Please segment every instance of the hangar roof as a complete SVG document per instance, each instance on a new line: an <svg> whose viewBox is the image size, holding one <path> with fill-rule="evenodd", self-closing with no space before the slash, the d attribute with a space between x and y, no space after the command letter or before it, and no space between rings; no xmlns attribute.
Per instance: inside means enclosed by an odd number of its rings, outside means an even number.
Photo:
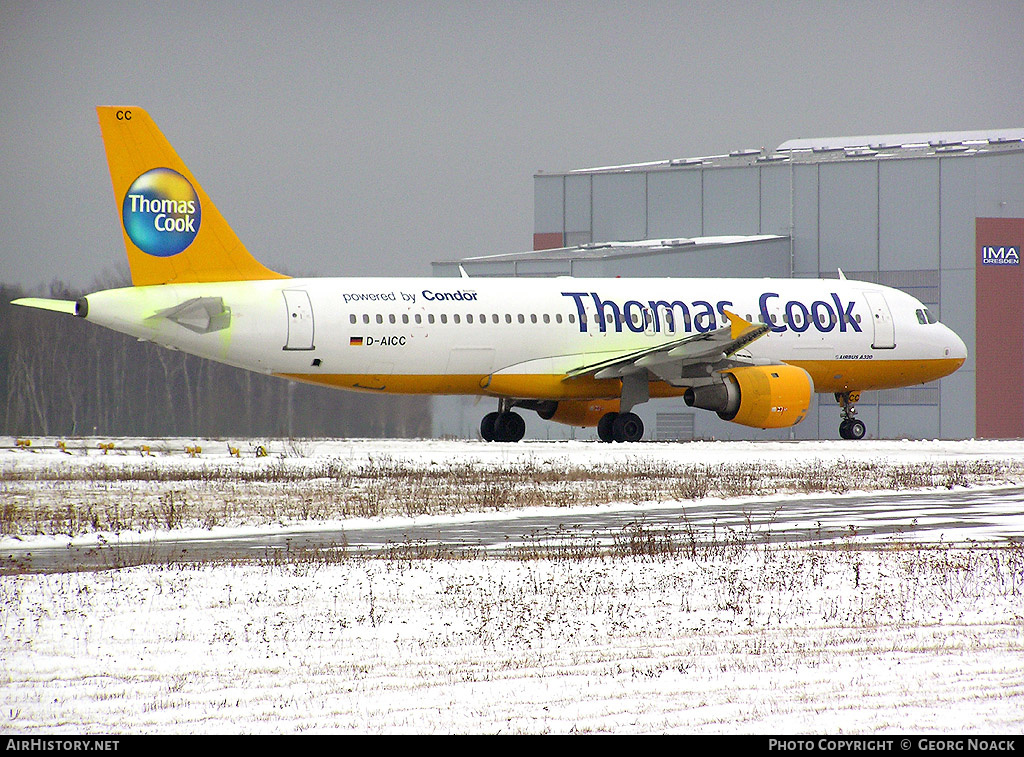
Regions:
<svg viewBox="0 0 1024 757"><path fill-rule="evenodd" d="M760 235L734 235L668 239L652 239L636 241L592 243L569 247L526 251L491 255L466 257L448 261L434 261L434 267L478 263L507 263L521 261L531 262L557 260L606 259L685 252L702 252L709 249L788 239L784 236L764 234Z"/></svg>
<svg viewBox="0 0 1024 757"><path fill-rule="evenodd" d="M577 169L568 171L538 172L536 176L623 173L702 167L723 167L778 163L810 163L843 160L870 159L895 159L946 156L967 156L1000 151L1024 151L1024 127L989 130L933 132L822 138L796 139L785 141L772 153L763 149L743 149L724 154Z"/></svg>
<svg viewBox="0 0 1024 757"><path fill-rule="evenodd" d="M508 261L526 258L534 260L541 258L552 259L564 259L584 257L591 258L608 258L681 251L689 247L695 251L715 247L788 238L776 235L728 235L670 239L654 239L635 241L600 242L569 247L460 258L460 262Z"/></svg>

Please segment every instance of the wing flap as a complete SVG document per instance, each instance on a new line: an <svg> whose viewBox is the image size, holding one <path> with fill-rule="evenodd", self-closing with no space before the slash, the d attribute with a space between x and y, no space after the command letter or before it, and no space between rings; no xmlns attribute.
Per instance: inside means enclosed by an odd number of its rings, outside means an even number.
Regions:
<svg viewBox="0 0 1024 757"><path fill-rule="evenodd" d="M598 379L619 378L648 369L660 374L659 367L670 365L680 367L696 364L715 365L728 360L755 340L769 332L769 325L761 323L754 324L726 310L724 313L729 320L729 324L713 331L693 334L651 347L619 354L598 362L584 365L567 372L566 380L588 375Z"/></svg>

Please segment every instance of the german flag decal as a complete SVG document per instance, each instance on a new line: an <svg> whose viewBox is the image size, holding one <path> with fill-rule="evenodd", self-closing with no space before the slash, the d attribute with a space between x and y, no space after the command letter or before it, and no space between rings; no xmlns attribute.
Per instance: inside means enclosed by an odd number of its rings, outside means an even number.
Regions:
<svg viewBox="0 0 1024 757"><path fill-rule="evenodd" d="M363 346L363 337L350 337L350 346Z"/></svg>

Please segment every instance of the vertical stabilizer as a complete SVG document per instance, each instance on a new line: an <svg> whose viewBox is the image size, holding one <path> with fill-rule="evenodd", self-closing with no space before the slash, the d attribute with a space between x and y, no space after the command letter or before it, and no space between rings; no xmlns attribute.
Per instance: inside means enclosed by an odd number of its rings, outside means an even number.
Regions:
<svg viewBox="0 0 1024 757"><path fill-rule="evenodd" d="M234 281L288 278L265 267L249 253L145 110L137 107L97 107L98 114L133 283L137 286L171 283Z"/></svg>

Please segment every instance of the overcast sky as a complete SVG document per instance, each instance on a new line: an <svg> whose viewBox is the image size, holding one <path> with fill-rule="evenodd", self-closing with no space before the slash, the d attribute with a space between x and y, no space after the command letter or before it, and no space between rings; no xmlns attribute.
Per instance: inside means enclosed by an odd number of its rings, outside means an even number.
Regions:
<svg viewBox="0 0 1024 757"><path fill-rule="evenodd" d="M429 275L433 260L531 249L534 172L710 154L743 148L774 147L789 138L990 128L1024 127L1024 9L1019 0L935 2L546 2L84 3L0 2L0 282L37 288L57 279L87 289L127 266L94 106L135 105L147 109L249 249L270 267L305 276Z"/></svg>

